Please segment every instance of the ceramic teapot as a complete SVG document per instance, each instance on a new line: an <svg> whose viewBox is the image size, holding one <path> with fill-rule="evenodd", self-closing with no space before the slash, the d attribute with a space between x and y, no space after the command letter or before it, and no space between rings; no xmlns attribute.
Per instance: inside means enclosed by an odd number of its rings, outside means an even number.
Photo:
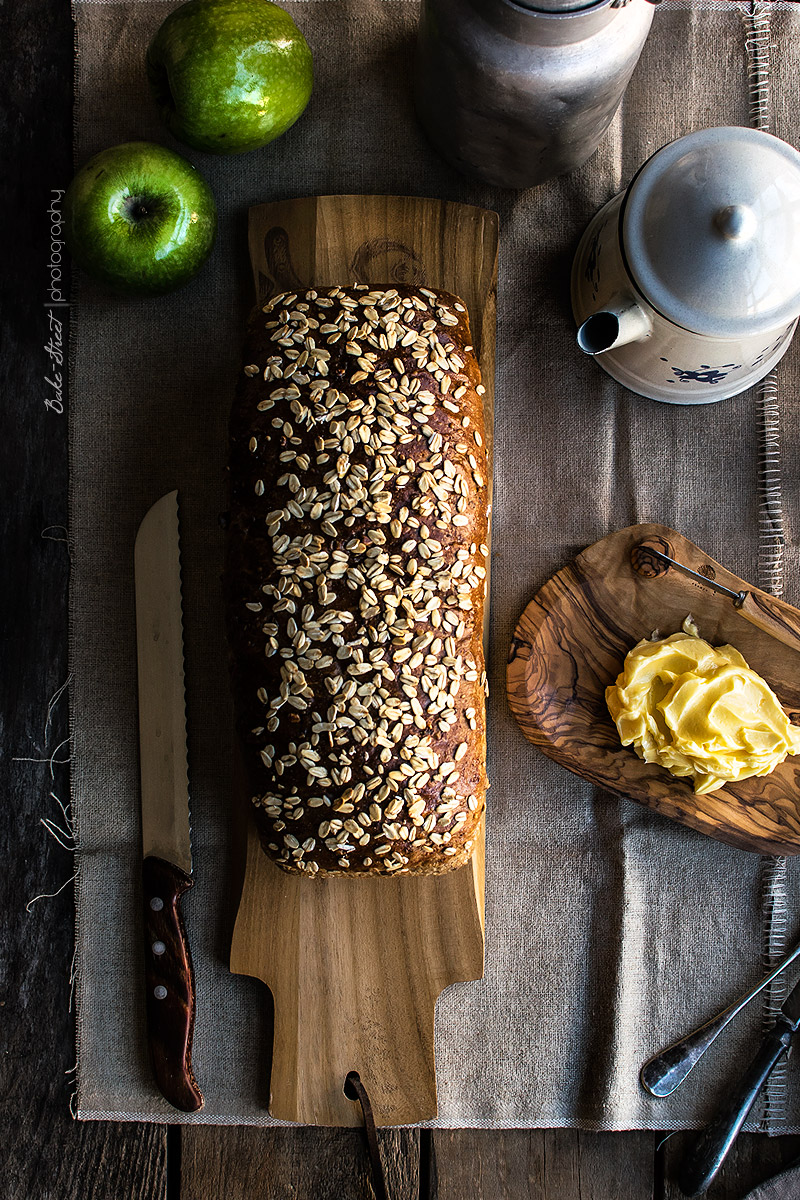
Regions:
<svg viewBox="0 0 800 1200"><path fill-rule="evenodd" d="M718 127L692 133L662 148L641 167L626 191L608 202L592 219L581 240L572 269L572 303L578 329L578 345L615 379L642 396L675 404L699 404L722 400L746 390L770 371L787 350L800 313L800 152L772 135L744 127Z"/></svg>

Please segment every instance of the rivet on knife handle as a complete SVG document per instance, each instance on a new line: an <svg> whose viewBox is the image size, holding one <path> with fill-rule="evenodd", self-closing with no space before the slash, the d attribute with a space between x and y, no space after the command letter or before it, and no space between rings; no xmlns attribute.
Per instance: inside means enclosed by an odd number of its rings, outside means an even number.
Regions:
<svg viewBox="0 0 800 1200"><path fill-rule="evenodd" d="M162 1094L176 1108L188 1112L198 1111L205 1104L192 1069L191 1056L195 1011L194 974L180 906L180 897L195 884L193 879L178 867L155 856L149 856L143 859L143 885L148 1037L155 1076Z"/></svg>

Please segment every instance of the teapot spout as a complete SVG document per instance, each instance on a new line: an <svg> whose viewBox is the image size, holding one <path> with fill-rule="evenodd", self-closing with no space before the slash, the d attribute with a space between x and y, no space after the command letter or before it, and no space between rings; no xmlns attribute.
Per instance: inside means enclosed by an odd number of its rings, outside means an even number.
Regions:
<svg viewBox="0 0 800 1200"><path fill-rule="evenodd" d="M632 298L625 296L614 296L604 309L593 314L584 321L578 330L577 341L582 351L588 355L595 356L620 346L647 338L652 333L652 323L649 317Z"/></svg>

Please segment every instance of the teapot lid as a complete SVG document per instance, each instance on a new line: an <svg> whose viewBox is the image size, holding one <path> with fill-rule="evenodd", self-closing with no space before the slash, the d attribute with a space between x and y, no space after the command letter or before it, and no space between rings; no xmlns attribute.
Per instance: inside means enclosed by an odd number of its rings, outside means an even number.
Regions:
<svg viewBox="0 0 800 1200"><path fill-rule="evenodd" d="M779 329L800 314L800 152L768 133L744 127L718 127L691 133L662 148L645 163L628 188L621 214L621 240L628 270L645 299L666 318L685 329L707 336L732 337Z"/></svg>
<svg viewBox="0 0 800 1200"><path fill-rule="evenodd" d="M594 6L600 6L608 0L515 0L521 7L541 12L554 13L566 13L570 14Z"/></svg>

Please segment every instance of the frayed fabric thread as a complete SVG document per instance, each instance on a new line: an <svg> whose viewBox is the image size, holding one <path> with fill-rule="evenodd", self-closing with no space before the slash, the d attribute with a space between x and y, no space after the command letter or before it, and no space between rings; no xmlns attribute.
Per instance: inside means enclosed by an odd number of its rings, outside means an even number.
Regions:
<svg viewBox="0 0 800 1200"><path fill-rule="evenodd" d="M784 589L784 543L781 477L780 412L777 372L773 370L757 385L756 400L759 452L758 584L764 590L780 598ZM751 0L742 7L746 29L745 49L747 57L750 120L753 128L768 133L771 122L770 55L770 18L773 5L769 0ZM761 861L762 965L768 971L786 952L788 918L786 898L787 862L785 857L764 856ZM788 1084L786 1061L783 1057L773 1070L763 1091L759 1130L770 1133L780 1132L787 1119ZM785 977L779 975L763 992L762 1023L765 1032L772 1027L786 997L787 985Z"/></svg>
<svg viewBox="0 0 800 1200"><path fill-rule="evenodd" d="M759 540L758 551L759 583L762 589L778 597L784 593L784 535L781 478L780 412L778 397L777 372L773 369L760 384L757 396L759 431Z"/></svg>
<svg viewBox="0 0 800 1200"><path fill-rule="evenodd" d="M787 862L785 857L764 858L762 862L761 889L761 904L764 921L762 949L762 967L769 971L785 954L787 941L788 911L786 900ZM763 1108L760 1124L761 1132L778 1133L787 1120L788 1084L787 1061L784 1055L773 1068L763 1092ZM789 990L785 972L772 981L766 988L762 1016L763 1032L767 1032L774 1025Z"/></svg>
<svg viewBox="0 0 800 1200"><path fill-rule="evenodd" d="M47 527L41 531L41 537L46 540L49 540L65 544L69 547L69 540L67 527L60 525L53 525Z"/></svg>
<svg viewBox="0 0 800 1200"><path fill-rule="evenodd" d="M45 751L51 735L55 711L63 697L68 694L72 678L71 674L48 700L43 730L43 751L35 755L15 755L12 761L43 765L47 764L51 785L49 797L59 811L56 816L47 815L40 817L39 822L49 836L64 850L72 856L73 872L58 888L51 892L42 892L30 898L24 907L28 915L39 901L56 898L77 880L79 872L79 843L77 838L71 800L63 801L55 790L56 778L56 767L68 765L72 759L71 753L61 753L70 745L71 735L61 740L48 755ZM64 1072L70 1083L69 1110L76 1120L77 1074L78 1066L77 1059L75 1065ZM73 1011L76 982L76 950L75 946L70 966L69 979L69 1013ZM49 531L44 530L42 536L47 536ZM50 527L58 530L64 527Z"/></svg>
<svg viewBox="0 0 800 1200"><path fill-rule="evenodd" d="M64 804L55 791L50 790L50 798L55 801L61 815L61 824L49 817L40 817L39 822L58 845L75 856L78 850L71 808L71 800ZM55 782L55 766L66 765L71 762L71 754L63 758L58 757L61 750L72 740L68 737L60 742L49 756L40 757L28 756L14 756L13 761L48 765L51 782ZM77 876L77 868L70 877L54 892L36 894L25 904L25 911L30 913L34 904L43 899L56 898ZM48 705L45 733L46 738L52 718L53 710L68 686L68 680L54 695Z"/></svg>
<svg viewBox="0 0 800 1200"><path fill-rule="evenodd" d="M770 30L771 0L752 0L745 7L745 17L748 31L745 44L749 70L749 102L751 124L754 128L768 132L770 123Z"/></svg>
<svg viewBox="0 0 800 1200"><path fill-rule="evenodd" d="M39 822L50 836L64 849L75 856L78 850L70 801L64 804L54 790L50 790L50 798L55 801L61 814L61 824L49 817L41 817ZM28 756L14 756L13 761L48 765L51 782L55 782L55 766L66 765L71 762L71 754L64 758L58 758L60 751L70 742L70 736L60 742L49 756L40 757ZM77 868L73 873L55 892L36 894L25 905L26 912L30 913L34 904L43 899L56 898L77 876ZM52 718L53 709L68 686L68 680L52 698L48 706L45 734L47 734Z"/></svg>
<svg viewBox="0 0 800 1200"><path fill-rule="evenodd" d="M75 856L78 850L71 810L71 803L64 804L56 793L50 790L50 798L56 802L61 814L61 823L48 817L40 817L40 823L59 846ZM43 899L54 898L63 892L67 886L77 878L77 867L73 873L55 892L38 894L30 899L25 906L26 912L30 913L34 904ZM55 760L62 763L68 763L70 759ZM27 761L49 761L47 760L23 760ZM53 768L53 760L51 760L51 775Z"/></svg>

